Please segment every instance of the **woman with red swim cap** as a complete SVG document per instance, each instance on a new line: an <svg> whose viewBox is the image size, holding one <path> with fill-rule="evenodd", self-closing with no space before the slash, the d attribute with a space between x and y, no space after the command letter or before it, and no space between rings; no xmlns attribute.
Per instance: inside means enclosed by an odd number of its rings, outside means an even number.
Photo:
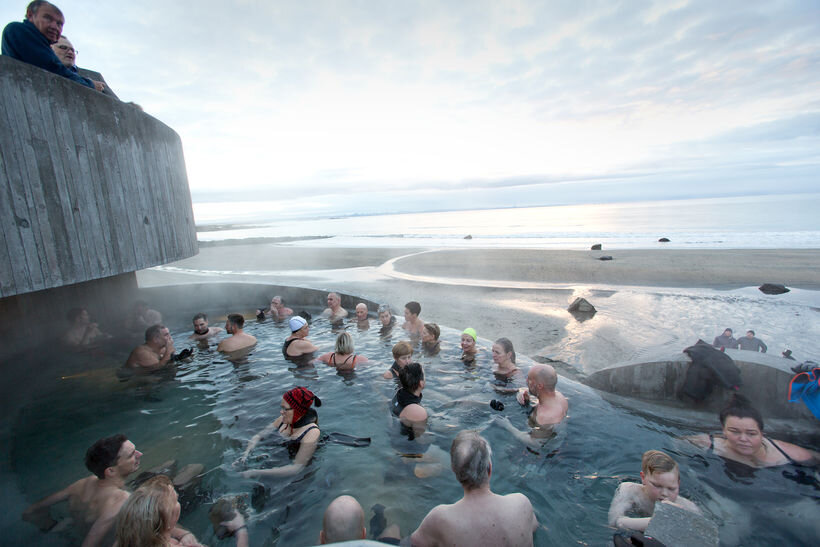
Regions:
<svg viewBox="0 0 820 547"><path fill-rule="evenodd" d="M311 406L321 407L321 400L305 387L297 387L290 390L283 395L280 406L280 417L259 433L252 437L243 455L236 463L244 463L252 449L264 438L275 430L284 438L289 452L295 452L292 463L288 465L266 469L256 469L244 471L241 475L248 478L263 477L291 476L297 474L307 465L315 451L320 438L317 413Z"/></svg>

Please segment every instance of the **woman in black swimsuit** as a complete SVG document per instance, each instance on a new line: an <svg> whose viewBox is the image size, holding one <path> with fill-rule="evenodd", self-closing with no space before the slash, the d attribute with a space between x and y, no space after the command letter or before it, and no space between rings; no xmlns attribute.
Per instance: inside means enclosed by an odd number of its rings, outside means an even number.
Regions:
<svg viewBox="0 0 820 547"><path fill-rule="evenodd" d="M310 407L315 403L316 408L321 406L321 400L305 387L297 387L285 393L281 400L280 411L280 417L251 439L243 455L236 463L244 463L252 449L265 437L274 431L278 432L284 439L289 452L293 454L293 464L267 469L248 470L241 473L245 478L260 477L292 476L298 473L307 465L315 451L320 438L317 412Z"/></svg>
<svg viewBox="0 0 820 547"><path fill-rule="evenodd" d="M354 353L354 346L352 336L347 332L343 332L338 335L335 345L335 352L325 354L316 359L342 371L350 371L354 369L356 365L368 362L368 358Z"/></svg>
<svg viewBox="0 0 820 547"><path fill-rule="evenodd" d="M688 438L692 443L705 448L724 458L745 464L752 467L768 467L794 463L817 464L820 460L820 454L793 444L768 438L763 433L763 419L759 411L742 395L734 394L720 414L720 419L723 429L723 436L716 436L703 434Z"/></svg>

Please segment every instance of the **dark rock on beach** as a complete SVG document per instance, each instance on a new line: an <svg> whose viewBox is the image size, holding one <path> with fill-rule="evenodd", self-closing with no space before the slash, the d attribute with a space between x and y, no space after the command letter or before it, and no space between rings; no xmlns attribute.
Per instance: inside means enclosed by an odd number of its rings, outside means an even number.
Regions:
<svg viewBox="0 0 820 547"><path fill-rule="evenodd" d="M467 240L471 240L472 239L472 235L468 234L468 235L463 238L463 239Z"/></svg>
<svg viewBox="0 0 820 547"><path fill-rule="evenodd" d="M790 292L790 289L781 284L765 283L759 287L759 290L765 294L772 295L784 294L785 293Z"/></svg>
<svg viewBox="0 0 820 547"><path fill-rule="evenodd" d="M598 260L605 261L609 261L613 260L613 257L608 255L606 255L598 258Z"/></svg>
<svg viewBox="0 0 820 547"><path fill-rule="evenodd" d="M597 311L592 304L585 299L580 297L578 297L572 302L568 308L568 312L594 313Z"/></svg>
<svg viewBox="0 0 820 547"><path fill-rule="evenodd" d="M591 246L591 250L601 250L602 248L602 244L594 244Z"/></svg>
<svg viewBox="0 0 820 547"><path fill-rule="evenodd" d="M669 239L665 237L661 237L658 241L658 242L665 243L670 242L670 239Z"/></svg>

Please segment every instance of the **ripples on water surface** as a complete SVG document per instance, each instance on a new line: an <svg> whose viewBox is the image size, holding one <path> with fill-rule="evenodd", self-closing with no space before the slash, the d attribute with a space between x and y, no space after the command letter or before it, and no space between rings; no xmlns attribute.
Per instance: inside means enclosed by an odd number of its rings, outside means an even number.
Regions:
<svg viewBox="0 0 820 547"><path fill-rule="evenodd" d="M445 457L445 472L429 479L418 479L397 454L397 425L387 409L395 384L380 377L392 362L390 347L403 337L399 328L389 338L380 338L376 328L363 332L349 325L358 352L373 361L346 378L323 364L299 371L282 359L281 345L288 332L281 324L248 322L245 329L261 341L248 357L234 364L211 348L199 350L193 362L181 364L174 378L160 381L148 390L117 381L112 367L126 356L93 358L99 370L62 380L55 389L23 408L13 428L12 468L29 503L86 474L81 460L86 449L95 439L121 430L144 452L141 471L173 458L182 465L196 461L213 471L203 476L200 499L194 499L181 520L206 544L217 544L207 520L208 500L242 493L254 507L249 525L253 545L314 545L324 509L336 495L351 494L360 500L370 520L372 504L386 505L388 522L400 524L402 534L410 534L434 505L458 500L462 490L447 467L446 453L455 434L466 427L484 427L497 413L486 404L495 397L506 402L504 414L519 428L525 428L526 416L511 395L498 396L492 389L489 357L474 369L465 369L459 359L458 332L443 328L441 355L422 359L428 377L423 401L430 413L428 440L434 444L427 453ZM492 487L497 493L523 492L532 500L542 529L536 533L536 545L605 544L613 533L606 525L608 505L618 483L624 479L638 480L641 452L650 448L666 449L674 454L682 466L682 494L696 501L708 516L730 521L723 532L728 543L775 544L788 537L790 544L810 544L817 540L818 485L813 471L801 476L789 467L757 471L757 477L738 482L727 477L721 460L671 439L689 432L612 406L588 388L562 379L558 386L570 399L570 415L563 431L537 454L527 450L496 424L484 431L494 450ZM318 411L323 434L334 432L372 438L372 445L362 448L329 443L319 447L311 464L298 477L266 481L267 495L250 499L257 482L239 478L230 468L250 437L276 418L282 393L294 385L306 385L325 402ZM281 465L289 461L278 443L262 443L252 454L253 465ZM315 320L310 338L324 350L331 350L335 336L326 320ZM187 347L187 329L173 332L178 350ZM449 401L468 397L484 404L448 406ZM521 357L518 364L526 368L532 363Z"/></svg>

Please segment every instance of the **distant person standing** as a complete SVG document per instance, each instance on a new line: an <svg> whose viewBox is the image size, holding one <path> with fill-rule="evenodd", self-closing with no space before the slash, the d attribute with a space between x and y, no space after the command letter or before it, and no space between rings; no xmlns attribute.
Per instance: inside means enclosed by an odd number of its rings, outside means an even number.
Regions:
<svg viewBox="0 0 820 547"><path fill-rule="evenodd" d="M755 332L752 330L748 330L745 336L738 338L736 342L738 349L764 353L768 352L766 344L759 339L755 337Z"/></svg>
<svg viewBox="0 0 820 547"><path fill-rule="evenodd" d="M67 37L62 35L57 42L51 45L52 49L64 66L69 70L79 75L102 83L103 85L102 93L115 99L118 99L117 95L112 91L110 87L105 81L101 73L77 67L75 63L78 51L74 47Z"/></svg>
<svg viewBox="0 0 820 547"><path fill-rule="evenodd" d="M327 297L327 308L323 311L322 315L330 319L331 322L335 322L348 316L348 311L341 307L341 298L336 292L330 292Z"/></svg>
<svg viewBox="0 0 820 547"><path fill-rule="evenodd" d="M9 23L4 29L2 35L2 54L66 78L97 91L102 91L105 87L103 82L96 81L83 77L67 68L59 59L51 48L51 44L57 43L61 35L65 20L64 15L58 7L44 0L34 0L27 5L25 21Z"/></svg>
<svg viewBox="0 0 820 547"><path fill-rule="evenodd" d="M712 345L716 348L722 348L735 349L737 346L737 342L733 336L733 332L731 328L726 328L723 333L723 334L716 337L715 338Z"/></svg>
<svg viewBox="0 0 820 547"><path fill-rule="evenodd" d="M492 453L488 442L475 431L461 431L451 445L451 468L463 488L464 496L452 505L443 504L433 508L410 538L410 543L417 547L445 545L495 546L533 546L533 532L538 528L538 522L529 499L521 493L499 495L492 492L490 486L492 471Z"/></svg>

